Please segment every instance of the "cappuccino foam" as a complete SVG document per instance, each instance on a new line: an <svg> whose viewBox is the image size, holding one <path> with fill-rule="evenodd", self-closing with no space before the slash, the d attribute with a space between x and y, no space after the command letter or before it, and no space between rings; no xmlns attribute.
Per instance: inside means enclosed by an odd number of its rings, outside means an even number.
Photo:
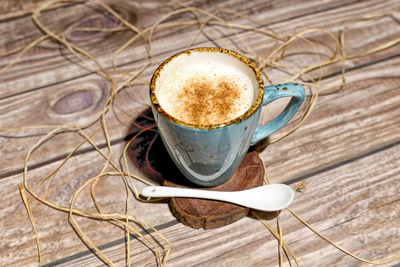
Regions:
<svg viewBox="0 0 400 267"><path fill-rule="evenodd" d="M175 58L164 66L156 82L155 93L159 103L166 113L188 124L201 125L211 125L223 123L238 117L245 113L252 105L258 89L258 85L253 71L247 65L236 58L227 54L211 52L193 52L189 54L182 54Z"/></svg>

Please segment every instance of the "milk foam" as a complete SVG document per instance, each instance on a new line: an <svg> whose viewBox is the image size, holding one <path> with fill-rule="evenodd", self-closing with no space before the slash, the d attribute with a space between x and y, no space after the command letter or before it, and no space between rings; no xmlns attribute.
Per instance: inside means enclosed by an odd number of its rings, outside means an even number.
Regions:
<svg viewBox="0 0 400 267"><path fill-rule="evenodd" d="M190 54L182 54L175 58L164 66L155 84L155 93L159 103L164 110L173 117L190 124L203 125L210 125L223 123L240 116L246 112L251 106L257 96L258 84L252 69L235 57L226 54L214 52L193 52Z"/></svg>

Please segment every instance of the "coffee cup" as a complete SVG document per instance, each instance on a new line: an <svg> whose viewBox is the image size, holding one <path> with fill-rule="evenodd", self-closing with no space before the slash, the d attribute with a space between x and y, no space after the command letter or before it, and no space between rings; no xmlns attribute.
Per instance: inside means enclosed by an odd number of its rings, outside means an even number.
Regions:
<svg viewBox="0 0 400 267"><path fill-rule="evenodd" d="M227 49L210 47L203 47L186 50L176 54L167 59L157 68L152 77L150 85L151 108L162 140L170 156L182 174L192 183L202 186L216 186L228 180L239 166L250 146L264 139L284 126L298 110L305 98L304 87L298 83L290 83L265 86L260 72L252 62L241 54ZM258 127L259 117L263 106L283 97L292 97L285 109L274 119L268 123Z"/></svg>

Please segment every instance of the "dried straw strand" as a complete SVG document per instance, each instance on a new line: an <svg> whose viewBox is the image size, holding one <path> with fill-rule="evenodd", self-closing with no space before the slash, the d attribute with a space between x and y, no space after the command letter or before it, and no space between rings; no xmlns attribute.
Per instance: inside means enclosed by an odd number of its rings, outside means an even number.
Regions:
<svg viewBox="0 0 400 267"><path fill-rule="evenodd" d="M38 257L38 261L37 266L40 266L41 261L42 263L42 258L40 246L40 242L38 234L32 213L23 185L21 184L19 188L21 197L24 205L27 211L28 215L30 221L34 231L37 249Z"/></svg>
<svg viewBox="0 0 400 267"><path fill-rule="evenodd" d="M286 208L293 216L308 228L322 239L329 243L331 245L336 248L342 252L355 259L362 262L375 265L380 265L388 263L400 258L400 254L398 254L392 257L378 261L371 261L360 257L348 251L335 243L326 236L319 232L304 220L300 217L292 210L288 208Z"/></svg>

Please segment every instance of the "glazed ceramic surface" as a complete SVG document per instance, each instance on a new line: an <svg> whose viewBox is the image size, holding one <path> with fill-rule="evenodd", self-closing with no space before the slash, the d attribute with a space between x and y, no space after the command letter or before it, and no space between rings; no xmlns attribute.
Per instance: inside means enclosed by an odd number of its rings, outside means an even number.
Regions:
<svg viewBox="0 0 400 267"><path fill-rule="evenodd" d="M161 137L168 152L176 165L186 178L197 185L206 186L215 186L224 182L231 177L243 159L250 145L265 138L285 125L296 112L304 101L305 95L303 85L292 83L264 87L260 73L250 61L241 55L229 50L218 48L198 48L182 52L168 59L158 68L153 76L150 88L150 96L152 104L152 109ZM155 82L163 66L181 53L189 52L225 53L238 59L252 69L258 86L253 105L245 114L228 122L217 125L191 125L178 120L165 112L159 104L154 92ZM284 111L276 118L267 124L257 128L262 106L282 97L292 97Z"/></svg>

